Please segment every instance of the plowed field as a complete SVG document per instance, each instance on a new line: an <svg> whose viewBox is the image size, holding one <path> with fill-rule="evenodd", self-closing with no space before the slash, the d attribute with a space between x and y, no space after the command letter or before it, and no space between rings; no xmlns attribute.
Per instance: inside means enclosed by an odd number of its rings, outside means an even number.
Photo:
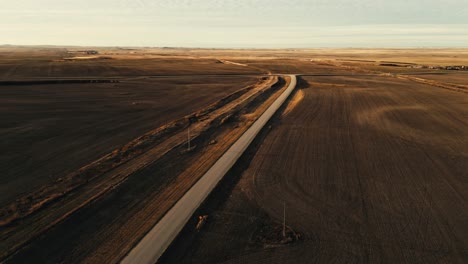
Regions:
<svg viewBox="0 0 468 264"><path fill-rule="evenodd" d="M468 97L463 93L393 78L392 77L305 77L307 82L291 101L294 105L286 108L287 112L272 122L272 129L266 136L232 191L227 189L224 203L213 197L201 211L210 215L209 221L203 230L195 234L189 226L164 256L163 262L176 263L425 263L466 263L468 259ZM286 225L303 236L301 240L285 245L268 242L265 232L271 232L281 226L283 215L283 202L286 207Z"/></svg>

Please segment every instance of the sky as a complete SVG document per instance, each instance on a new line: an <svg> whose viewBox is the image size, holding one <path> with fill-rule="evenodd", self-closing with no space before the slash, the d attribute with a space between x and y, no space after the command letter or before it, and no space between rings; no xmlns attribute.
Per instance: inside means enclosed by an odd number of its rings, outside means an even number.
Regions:
<svg viewBox="0 0 468 264"><path fill-rule="evenodd" d="M0 44L29 45L131 46L225 48L299 48L334 47L468 47L468 0L255 0L70 0L0 0Z"/></svg>

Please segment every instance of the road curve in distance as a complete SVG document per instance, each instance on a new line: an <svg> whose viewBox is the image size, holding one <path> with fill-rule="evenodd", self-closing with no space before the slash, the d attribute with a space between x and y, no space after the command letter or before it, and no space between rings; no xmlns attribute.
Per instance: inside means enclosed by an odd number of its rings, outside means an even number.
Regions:
<svg viewBox="0 0 468 264"><path fill-rule="evenodd" d="M151 264L155 263L169 246L188 221L193 214L215 187L218 183L236 162L265 125L287 99L295 88L297 81L295 75L288 75L291 79L289 86L261 116L256 121L219 159L184 195L163 217L143 238L129 253L122 261L123 264L135 263L140 264Z"/></svg>

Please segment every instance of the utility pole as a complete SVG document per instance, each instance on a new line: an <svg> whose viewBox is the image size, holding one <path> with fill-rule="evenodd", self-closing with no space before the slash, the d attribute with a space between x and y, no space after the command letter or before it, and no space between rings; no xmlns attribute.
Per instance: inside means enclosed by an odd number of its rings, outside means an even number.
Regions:
<svg viewBox="0 0 468 264"><path fill-rule="evenodd" d="M285 223L286 219L286 215L285 202L283 202L283 238L287 237L286 236L286 225Z"/></svg>

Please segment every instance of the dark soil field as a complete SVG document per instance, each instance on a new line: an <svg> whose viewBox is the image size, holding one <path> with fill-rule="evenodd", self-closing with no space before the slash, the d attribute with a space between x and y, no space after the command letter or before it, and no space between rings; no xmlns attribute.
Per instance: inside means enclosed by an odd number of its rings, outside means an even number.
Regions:
<svg viewBox="0 0 468 264"><path fill-rule="evenodd" d="M211 74L256 74L261 73L259 70L238 66L219 63L213 59L203 59L199 60L191 59L154 59L150 58L136 59L106 59L86 60L64 61L52 61L49 59L44 59L40 60L36 59L28 59L12 62L4 62L0 64L1 79L17 79L47 77L123 77L142 76L165 75L181 75L200 74L204 75Z"/></svg>
<svg viewBox="0 0 468 264"><path fill-rule="evenodd" d="M225 182L221 184L197 214L209 214L209 221L199 233L194 231L196 222L189 223L183 232L163 257L161 263L466 263L468 259L468 97L463 93L393 78L392 77L307 77L283 114L271 121L272 129L264 132L264 138L248 157L244 157ZM286 208L286 222L289 232L293 230L300 235L298 240L288 244L280 243L284 204Z"/></svg>
<svg viewBox="0 0 468 264"><path fill-rule="evenodd" d="M2 170L0 189L0 204L4 204L40 185L50 182L91 162L150 130L198 110L248 85L257 82L257 77L194 77L186 78L141 79L104 84L66 84L15 86L0 86L1 135L0 148L0 166Z"/></svg>

